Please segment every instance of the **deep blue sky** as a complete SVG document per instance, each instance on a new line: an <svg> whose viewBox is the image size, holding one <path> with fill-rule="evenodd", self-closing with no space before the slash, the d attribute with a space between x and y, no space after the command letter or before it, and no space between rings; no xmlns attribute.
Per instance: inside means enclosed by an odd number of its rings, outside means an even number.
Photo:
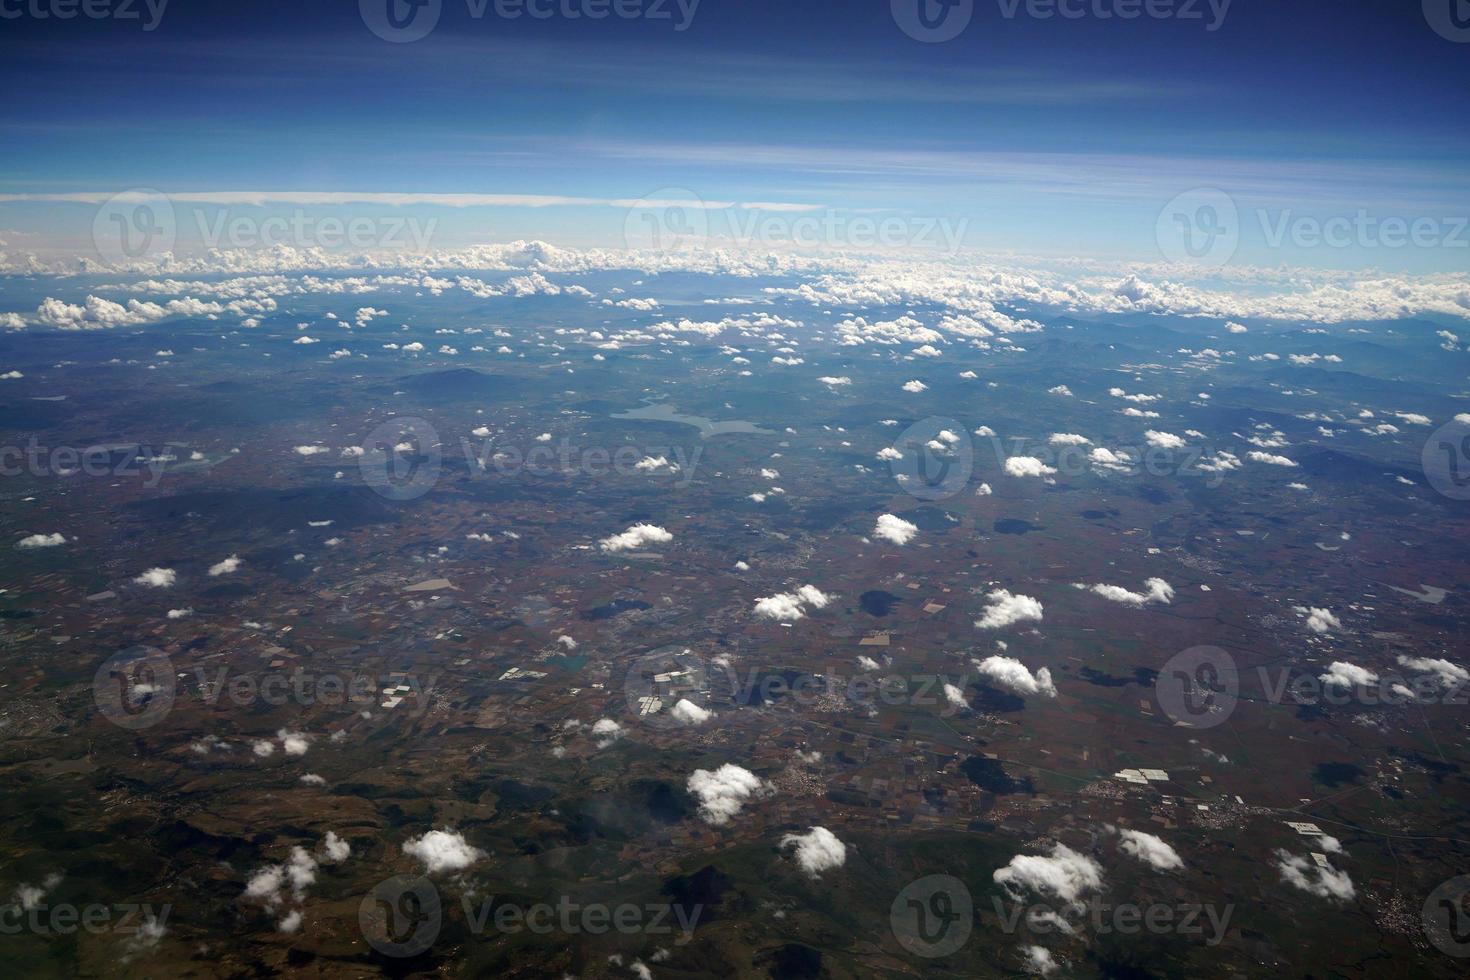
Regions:
<svg viewBox="0 0 1470 980"><path fill-rule="evenodd" d="M0 108L0 193L44 194L154 187L166 192L235 190L484 193L633 199L675 185L709 200L794 202L969 218L972 243L991 248L1147 256L1155 214L1175 194L1204 184L1223 188L1241 205L1307 213L1446 218L1470 212L1465 94L1470 91L1470 44L1454 44L1432 32L1418 3L1234 0L1217 31L1204 1L1200 20L1133 20L1005 18L998 0L977 0L970 26L952 42L920 44L898 29L887 0L702 0L685 32L668 20L513 20L469 17L465 0L446 0L439 25L424 41L392 45L368 32L355 4L171 2L155 31L135 21L0 19L0 75L10 96ZM571 242L608 240L622 225L615 208L461 209L445 219L451 235L500 239L530 235ZM1436 249L1433 254L1249 254L1250 259L1464 270L1469 250ZM0 229L66 228L81 205L0 203ZM54 0L0 0L7 12Z"/></svg>

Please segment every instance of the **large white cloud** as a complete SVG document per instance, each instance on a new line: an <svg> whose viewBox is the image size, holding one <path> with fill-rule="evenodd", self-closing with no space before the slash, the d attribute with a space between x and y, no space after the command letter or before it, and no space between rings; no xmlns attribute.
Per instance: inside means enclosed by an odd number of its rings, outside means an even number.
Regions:
<svg viewBox="0 0 1470 980"><path fill-rule="evenodd" d="M432 830L417 838L412 838L402 844L404 853L421 861L429 874L447 871L457 871L469 867L484 856L484 852L468 843L462 833L449 828L441 830Z"/></svg>
<svg viewBox="0 0 1470 980"><path fill-rule="evenodd" d="M1036 457L1024 456L1014 456L1006 459L1004 466L1004 470L1008 475L1019 478L1030 477L1041 477L1055 474L1057 470Z"/></svg>
<svg viewBox="0 0 1470 980"><path fill-rule="evenodd" d="M813 826L805 835L788 834L782 838L781 848L794 847L794 858L803 871L813 877L819 876L822 872L843 866L846 858L846 845L824 827Z"/></svg>
<svg viewBox="0 0 1470 980"><path fill-rule="evenodd" d="M993 655L975 664L977 671L1000 686L1022 695L1038 695L1054 698L1057 693L1048 668L1039 668L1034 674L1017 659L999 655Z"/></svg>
<svg viewBox="0 0 1470 980"><path fill-rule="evenodd" d="M974 623L976 627L986 629L998 629L1020 622L1030 620L1041 620L1043 616L1043 605L1034 598L1019 594L1014 594L1005 589L996 589L988 594L987 599L989 604L981 618Z"/></svg>
<svg viewBox="0 0 1470 980"><path fill-rule="evenodd" d="M1051 856L1029 855L1015 855L1006 866L994 871L992 878L1014 899L1021 902L1030 894L1074 905L1087 895L1100 889L1103 882L1102 868L1097 861L1058 842L1052 846Z"/></svg>
<svg viewBox="0 0 1470 980"><path fill-rule="evenodd" d="M1377 683L1380 675L1363 667L1344 661L1334 661L1319 678L1325 685L1347 687L1369 686Z"/></svg>
<svg viewBox="0 0 1470 980"><path fill-rule="evenodd" d="M1145 580L1146 592L1135 592L1119 586L1107 584L1078 585L1082 588L1115 602L1136 606L1142 606L1149 602L1169 603L1176 592L1169 583L1160 578L1153 577Z"/></svg>
<svg viewBox="0 0 1470 980"><path fill-rule="evenodd" d="M1125 853L1159 870L1170 870L1182 868L1184 863L1182 859L1174 848L1158 836L1141 831L1123 828L1119 830L1120 840L1120 849Z"/></svg>
<svg viewBox="0 0 1470 980"><path fill-rule="evenodd" d="M669 711L670 717L679 724L690 726L696 726L704 723L714 716L714 713L702 707L687 699L680 699Z"/></svg>
<svg viewBox="0 0 1470 980"><path fill-rule="evenodd" d="M1275 853L1277 867L1285 881L1293 886L1316 896L1346 903L1355 897L1355 887L1347 873L1329 866L1322 866L1303 856L1293 855L1279 848Z"/></svg>
<svg viewBox="0 0 1470 980"><path fill-rule="evenodd" d="M671 541L674 535L660 526L643 523L631 526L626 530L618 534L603 539L598 543L602 551L610 553L643 548L655 544L662 544Z"/></svg>
<svg viewBox="0 0 1470 980"><path fill-rule="evenodd" d="M715 770L696 769L687 779L687 788L699 801L699 814L709 825L725 825L739 813L746 802L770 792L770 785L750 771L732 763L725 763Z"/></svg>
<svg viewBox="0 0 1470 980"><path fill-rule="evenodd" d="M819 610L829 604L832 597L814 586L807 584L794 591L757 599L754 609L757 616L788 622L804 618L808 605Z"/></svg>
<svg viewBox="0 0 1470 980"><path fill-rule="evenodd" d="M1421 671L1437 675L1441 684L1448 687L1470 683L1470 671L1447 660L1439 658L1415 657L1399 655L1396 661L1402 666L1410 670Z"/></svg>
<svg viewBox="0 0 1470 980"><path fill-rule="evenodd" d="M28 535L17 542L16 547L23 550L37 549L61 546L67 542L65 538L60 532L48 534L39 533Z"/></svg>
<svg viewBox="0 0 1470 980"><path fill-rule="evenodd" d="M167 568L155 567L147 570L135 577L133 581L137 584L149 587L158 588L172 587L177 582L177 574L175 570Z"/></svg>
<svg viewBox="0 0 1470 980"><path fill-rule="evenodd" d="M891 514L882 514L877 518L873 534L877 537L901 546L905 545L917 535L918 527L910 522Z"/></svg>
<svg viewBox="0 0 1470 980"><path fill-rule="evenodd" d="M1151 447L1169 449L1180 448L1185 445L1184 439L1176 434L1155 430L1146 430L1145 435L1145 440Z"/></svg>

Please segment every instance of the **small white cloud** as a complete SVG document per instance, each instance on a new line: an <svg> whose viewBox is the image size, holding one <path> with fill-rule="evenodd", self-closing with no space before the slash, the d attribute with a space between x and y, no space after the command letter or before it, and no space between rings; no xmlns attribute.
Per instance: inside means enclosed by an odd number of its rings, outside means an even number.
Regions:
<svg viewBox="0 0 1470 980"><path fill-rule="evenodd" d="M238 570L242 560L236 555L232 555L209 567L208 574L213 577L232 573Z"/></svg>
<svg viewBox="0 0 1470 980"><path fill-rule="evenodd" d="M284 728L277 731L277 737L281 740L283 749L286 754L292 756L300 756L306 754L310 746L309 738L304 733L290 731Z"/></svg>
<svg viewBox="0 0 1470 980"><path fill-rule="evenodd" d="M340 863L346 860L351 854L351 847L349 843L341 838L334 832L329 830L322 843L325 860L330 863Z"/></svg>
<svg viewBox="0 0 1470 980"><path fill-rule="evenodd" d="M1341 623L1335 615L1327 609L1315 607L1295 607L1298 613L1307 617L1307 627L1317 633L1324 633L1341 628Z"/></svg>
<svg viewBox="0 0 1470 980"><path fill-rule="evenodd" d="M704 723L714 716L714 713L686 699L680 699L669 711L669 716L680 724L688 726L696 726Z"/></svg>
<svg viewBox="0 0 1470 980"><path fill-rule="evenodd" d="M590 733L594 740L598 749L605 749L623 737L625 733L623 728L615 719L603 718L593 724Z"/></svg>
<svg viewBox="0 0 1470 980"><path fill-rule="evenodd" d="M1050 976L1058 971L1060 967L1053 954L1045 948L1037 945L1027 945L1022 948L1023 969L1033 975L1045 977Z"/></svg>
<svg viewBox="0 0 1470 980"><path fill-rule="evenodd" d="M135 584L156 588L164 588L171 587L176 583L177 573L172 569L156 567L147 570L133 579Z"/></svg>

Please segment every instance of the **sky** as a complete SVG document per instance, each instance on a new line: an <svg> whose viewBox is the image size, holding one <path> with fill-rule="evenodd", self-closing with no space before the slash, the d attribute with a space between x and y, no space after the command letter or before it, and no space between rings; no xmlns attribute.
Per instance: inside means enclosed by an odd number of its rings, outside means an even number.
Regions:
<svg viewBox="0 0 1470 980"><path fill-rule="evenodd" d="M1218 226L1236 229L1227 262L1436 273L1470 269L1470 174L1463 94L1470 89L1470 46L1437 4L1238 0L922 0L616 0L384 0L328 4L86 0L109 17L57 17L81 0L0 0L0 75L11 95L0 108L0 248L13 254L87 246L100 199L140 187L190 199L176 208L179 246L252 242L219 233L237 218L249 233L266 215L411 216L436 247L531 237L566 245L640 245L638 200L704 202L676 228L745 244L892 247L1158 261L1208 252Z"/></svg>

